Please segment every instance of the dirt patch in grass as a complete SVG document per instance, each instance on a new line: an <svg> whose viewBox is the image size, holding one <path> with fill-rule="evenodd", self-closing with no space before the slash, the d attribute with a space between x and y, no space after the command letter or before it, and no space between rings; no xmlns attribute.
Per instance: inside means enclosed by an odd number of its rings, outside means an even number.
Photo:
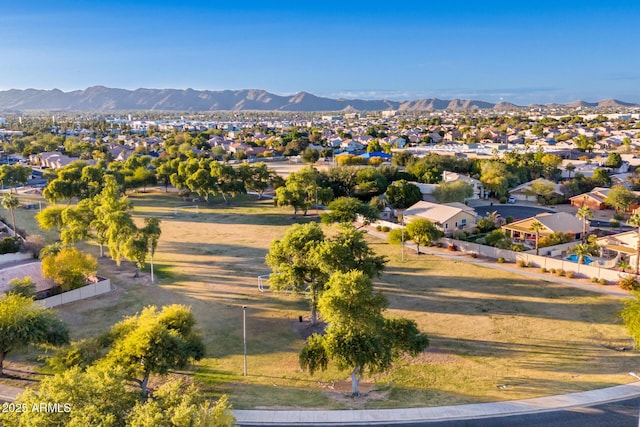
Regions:
<svg viewBox="0 0 640 427"><path fill-rule="evenodd" d="M325 322L318 321L314 326L310 322L303 319L301 323L300 320L292 322L292 328L301 338L305 340L315 333L322 334L324 331L327 325Z"/></svg>

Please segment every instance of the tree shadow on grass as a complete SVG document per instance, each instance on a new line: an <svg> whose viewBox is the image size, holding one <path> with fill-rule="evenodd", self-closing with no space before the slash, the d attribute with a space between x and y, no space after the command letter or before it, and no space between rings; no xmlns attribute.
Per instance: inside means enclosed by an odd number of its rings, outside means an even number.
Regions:
<svg viewBox="0 0 640 427"><path fill-rule="evenodd" d="M622 306L619 299L579 289L564 285L518 277L510 278L486 278L463 274L440 275L432 274L423 275L426 269L394 266L389 268L375 284L390 301L390 308L422 312L445 313L478 316L530 316L549 319L590 321L602 324L620 324L616 314Z"/></svg>
<svg viewBox="0 0 640 427"><path fill-rule="evenodd" d="M567 372L577 376L588 374L605 374L614 375L620 373L624 366L632 367L640 364L640 353L620 352L606 347L600 337L588 338L582 341L575 341L559 339L551 340L547 339L524 343L474 339L468 339L430 334L431 346L436 347L440 353L450 354L455 356L470 357L517 359L517 368L529 371ZM585 389L596 388L586 384Z"/></svg>

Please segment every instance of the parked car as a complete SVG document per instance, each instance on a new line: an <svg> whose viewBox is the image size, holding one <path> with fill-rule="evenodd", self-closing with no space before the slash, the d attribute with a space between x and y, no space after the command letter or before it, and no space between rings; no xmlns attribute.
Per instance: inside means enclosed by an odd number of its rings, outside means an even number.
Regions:
<svg viewBox="0 0 640 427"><path fill-rule="evenodd" d="M510 204L515 204L516 202L516 198L514 196L510 196L507 201Z"/></svg>

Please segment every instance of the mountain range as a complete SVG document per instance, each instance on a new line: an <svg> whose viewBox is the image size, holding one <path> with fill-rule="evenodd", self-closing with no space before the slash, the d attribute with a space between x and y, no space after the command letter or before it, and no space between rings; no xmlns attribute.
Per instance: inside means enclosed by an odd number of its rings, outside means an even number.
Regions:
<svg viewBox="0 0 640 427"><path fill-rule="evenodd" d="M56 111L131 111L137 110L154 111L276 111L299 112L324 111L372 111L387 110L410 111L460 110L484 109L509 110L525 107L506 102L493 103L476 100L455 99L447 100L432 98L402 101L347 99L340 98L336 99L321 97L305 92L283 96L256 89L214 91L186 89L145 89L129 90L94 86L86 89L66 92L57 89L49 90L28 89L24 90L13 89L0 92L0 110L9 111L41 110ZM532 105L528 107L629 107L638 105L610 99L592 103L578 101L568 104Z"/></svg>

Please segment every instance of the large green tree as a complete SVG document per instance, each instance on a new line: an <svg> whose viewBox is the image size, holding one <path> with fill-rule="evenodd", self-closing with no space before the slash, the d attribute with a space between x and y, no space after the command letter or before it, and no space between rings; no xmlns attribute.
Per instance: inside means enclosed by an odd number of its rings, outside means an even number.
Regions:
<svg viewBox="0 0 640 427"><path fill-rule="evenodd" d="M184 427L188 426L211 427L225 427L234 425L235 421L225 394L215 402L207 401L197 387L182 380L171 380L157 387L153 394L146 399L128 386L126 372L120 367L92 366L83 371L78 366L61 373L43 378L36 390L28 389L18 397L16 404L31 409L35 408L40 409L42 404L57 410L31 410L24 412L8 412L0 415L0 420L5 427L95 426L114 427Z"/></svg>
<svg viewBox="0 0 640 427"><path fill-rule="evenodd" d="M337 368L350 370L352 381L352 395L359 395L359 385L365 373L383 372L391 367L394 360L403 353L417 355L428 346L427 336L419 331L415 322L410 320L385 318L383 312L387 306L387 302L383 295L374 291L371 279L361 271L354 270L346 273L336 272L330 278L327 289L320 298L319 309L328 325L323 335L315 334L310 337L301 352L299 359L302 368L309 370L311 374L318 370L325 370L330 361L336 362Z"/></svg>
<svg viewBox="0 0 640 427"><path fill-rule="evenodd" d="M319 181L320 175L316 169L311 166L307 166L297 172L291 173L287 178L285 185L280 187L276 191L276 203L280 206L292 206L294 209L294 219L300 209L306 214L310 207L316 202L324 204L328 203L333 197L333 191L320 185Z"/></svg>
<svg viewBox="0 0 640 427"><path fill-rule="evenodd" d="M352 224L346 223L341 223L335 236L330 239L324 241L314 248L311 254L312 259L327 276L337 271L345 273L352 270L359 270L372 279L380 276L385 267L387 260L386 256L376 255L375 252L369 245L365 238L365 233L361 230L355 228Z"/></svg>
<svg viewBox="0 0 640 427"><path fill-rule="evenodd" d="M149 378L151 374L165 374L170 370L185 368L193 360L198 360L204 356L204 345L200 335L195 328L195 320L189 307L176 304L164 307L160 310L154 306L147 307L138 314L121 321L112 328L109 335L112 342L111 349L99 363L105 366L119 366L124 369L127 377L140 385L142 393L146 396Z"/></svg>
<svg viewBox="0 0 640 427"><path fill-rule="evenodd" d="M626 300L624 307L621 312L621 316L625 325L627 330L634 340L635 346L636 348L640 347L640 292L636 291L633 294L634 298Z"/></svg>
<svg viewBox="0 0 640 427"><path fill-rule="evenodd" d="M295 224L287 231L282 239L273 241L266 257L266 263L273 270L269 282L271 289L277 292L287 290L295 294L304 293L310 301L311 311L311 323L315 324L317 320L317 304L320 293L324 290L327 275L312 256L317 246L321 244L325 239L324 233L316 223Z"/></svg>
<svg viewBox="0 0 640 427"><path fill-rule="evenodd" d="M327 223L339 222L342 223L353 223L360 217L362 218L364 223L366 224L377 221L379 212L374 207L355 198L345 197L339 197L328 204L328 212L321 214L322 222Z"/></svg>
<svg viewBox="0 0 640 427"><path fill-rule="evenodd" d="M17 164L15 165L4 165L0 166L0 179L3 187L8 186L14 191L18 185L23 185L27 183L31 175L31 168L27 166Z"/></svg>
<svg viewBox="0 0 640 427"><path fill-rule="evenodd" d="M386 196L390 203L390 204L399 209L405 209L422 200L422 194L419 187L405 180L398 180L389 185L386 192Z"/></svg>
<svg viewBox="0 0 640 427"><path fill-rule="evenodd" d="M637 202L637 197L634 192L630 190L622 185L616 185L611 188L605 198L605 203L613 208L618 212L624 212L628 210L633 204Z"/></svg>
<svg viewBox="0 0 640 427"><path fill-rule="evenodd" d="M498 161L487 161L482 163L481 168L481 174L480 181L484 184L485 188L500 196L506 195L509 185L509 181L512 176L508 169L506 164Z"/></svg>
<svg viewBox="0 0 640 427"><path fill-rule="evenodd" d="M87 278L97 273L97 261L92 255L80 252L77 248L72 247L61 249L58 253L45 256L42 260L42 273L44 277L51 279L60 287L62 291L66 291L78 288L87 284Z"/></svg>
<svg viewBox="0 0 640 427"><path fill-rule="evenodd" d="M43 229L48 231L54 229L61 231L64 225L62 217L62 213L66 208L65 206L55 205L51 205L46 207L39 212L35 215L35 219L37 220L39 227Z"/></svg>
<svg viewBox="0 0 640 427"><path fill-rule="evenodd" d="M405 230L407 234L407 238L416 243L418 255L420 253L420 245L430 245L444 235L432 222L427 219L421 218L412 219L406 226Z"/></svg>
<svg viewBox="0 0 640 427"><path fill-rule="evenodd" d="M65 324L57 318L54 312L48 309L44 309L40 304L34 302L32 298L15 293L10 293L0 300L0 376L3 376L3 363L8 353L12 350L30 345L40 345L44 344L59 345L67 343L69 339L68 332Z"/></svg>
<svg viewBox="0 0 640 427"><path fill-rule="evenodd" d="M267 164L263 162L253 164L247 163L243 163L238 166L238 172L247 190L253 191L258 194L258 199L262 199L263 194L272 184L275 176L275 172L267 167Z"/></svg>
<svg viewBox="0 0 640 427"><path fill-rule="evenodd" d="M461 180L452 182L439 184L434 191L433 195L438 203L463 202L467 199L473 196L473 186L466 182Z"/></svg>

